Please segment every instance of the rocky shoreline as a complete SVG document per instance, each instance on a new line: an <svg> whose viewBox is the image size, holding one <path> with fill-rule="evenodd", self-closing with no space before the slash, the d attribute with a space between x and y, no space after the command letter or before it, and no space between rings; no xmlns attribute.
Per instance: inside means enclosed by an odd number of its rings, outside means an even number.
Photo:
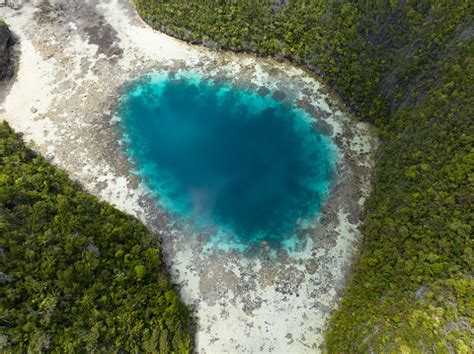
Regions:
<svg viewBox="0 0 474 354"><path fill-rule="evenodd" d="M36 150L65 170L87 190L138 218L155 231L161 241L172 278L179 288L184 301L194 306L198 320L197 350L201 352L252 352L256 351L315 352L320 347L327 318L336 306L361 240L360 219L364 212L364 203L371 190L371 179L376 143L371 127L353 118L336 98L328 93L314 75L288 64L241 54L215 52L205 48L190 46L151 29L137 15L128 0L100 0L93 3L70 1L50 1L49 7L27 2L20 10L0 7L0 17L4 17L19 40L18 49L21 53L18 71L0 104L0 119L5 119L28 140L32 140ZM338 168L338 180L323 210L322 217L301 231L299 247L275 251L264 246L246 255L232 249L216 251L209 248L210 235L195 234L175 217L155 206L123 151L115 108L124 84L152 70L195 70L212 79L223 79L252 88L263 94L271 94L286 104L297 104L315 118L314 125L332 138L338 147L342 158Z"/></svg>

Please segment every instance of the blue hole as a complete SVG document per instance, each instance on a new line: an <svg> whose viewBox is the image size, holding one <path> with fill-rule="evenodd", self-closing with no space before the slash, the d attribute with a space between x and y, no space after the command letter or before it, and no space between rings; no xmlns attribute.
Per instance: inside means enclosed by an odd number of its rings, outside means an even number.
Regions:
<svg viewBox="0 0 474 354"><path fill-rule="evenodd" d="M233 86L229 83L209 81L195 74L181 75L177 77L155 73L133 83L123 95L119 112L126 143L128 156L160 205L200 229L211 229L231 235L234 241L247 245L264 240L276 247L306 221L316 219L334 181L337 150L328 137L314 130L310 117L302 110L280 102L268 95L264 97L249 89Z"/></svg>

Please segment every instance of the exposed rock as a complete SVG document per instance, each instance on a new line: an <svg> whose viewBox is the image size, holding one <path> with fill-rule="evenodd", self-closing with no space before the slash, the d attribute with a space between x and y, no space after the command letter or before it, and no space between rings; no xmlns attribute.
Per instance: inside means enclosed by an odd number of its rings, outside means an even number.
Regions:
<svg viewBox="0 0 474 354"><path fill-rule="evenodd" d="M6 6L16 10L20 9L26 1L27 0L4 0L2 4L0 5L5 6Z"/></svg>
<svg viewBox="0 0 474 354"><path fill-rule="evenodd" d="M111 25L106 22L104 17L102 15L95 25L91 26L85 27L84 32L88 35L89 43L94 44L98 46L98 54L104 54L109 58L113 56L122 57L123 50L118 44L118 40L117 33Z"/></svg>
<svg viewBox="0 0 474 354"><path fill-rule="evenodd" d="M6 6L11 8L15 10L17 10L21 9L24 4L28 2L32 3L35 6L37 6L44 2L46 2L49 0L0 0L0 7Z"/></svg>

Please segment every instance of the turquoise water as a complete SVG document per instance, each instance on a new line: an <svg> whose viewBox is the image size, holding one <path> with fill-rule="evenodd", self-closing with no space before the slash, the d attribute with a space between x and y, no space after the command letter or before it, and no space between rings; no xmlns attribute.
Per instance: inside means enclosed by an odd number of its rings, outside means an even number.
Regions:
<svg viewBox="0 0 474 354"><path fill-rule="evenodd" d="M268 96L263 97L249 89L233 87L230 83L209 81L196 74L186 73L178 77L155 73L131 84L123 95L119 113L127 154L159 205L200 230L212 230L230 235L233 241L245 245L264 240L276 246L294 233L298 226L316 217L331 187L335 174L336 150L328 137L314 131L311 119L304 111L284 105Z"/></svg>

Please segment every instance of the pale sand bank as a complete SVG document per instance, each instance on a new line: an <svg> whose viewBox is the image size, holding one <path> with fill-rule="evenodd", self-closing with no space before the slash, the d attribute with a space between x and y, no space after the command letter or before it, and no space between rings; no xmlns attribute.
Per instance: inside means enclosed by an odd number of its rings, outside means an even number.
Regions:
<svg viewBox="0 0 474 354"><path fill-rule="evenodd" d="M369 125L354 120L329 97L315 77L296 67L246 55L216 52L200 47L190 46L151 29L140 20L127 0L66 1L51 1L53 8L44 12L32 5L26 5L18 11L0 7L0 17L4 17L21 42L16 48L21 51L19 69L12 85L4 85L3 90L10 90L0 105L0 119L6 119L15 130L25 133L25 140L34 140L34 148L67 171L88 190L140 219L159 234L174 283L179 285L183 300L195 306L198 322L197 347L198 352L286 352L299 353L319 351L326 320L336 305L361 237L359 223L365 201L370 191L370 173L373 165L375 141ZM339 181L325 207L321 222L307 228L301 235L301 247L290 251L273 253L263 248L246 257L232 251L210 251L205 235L194 235L181 224L169 224L170 216L153 206L138 178L134 175L117 139L117 125L113 110L121 87L128 81L154 69L175 71L181 69L201 71L206 77L230 79L235 83L283 93L287 103L296 101L309 112L322 119L314 122L335 140L342 156L342 162L339 166Z"/></svg>

